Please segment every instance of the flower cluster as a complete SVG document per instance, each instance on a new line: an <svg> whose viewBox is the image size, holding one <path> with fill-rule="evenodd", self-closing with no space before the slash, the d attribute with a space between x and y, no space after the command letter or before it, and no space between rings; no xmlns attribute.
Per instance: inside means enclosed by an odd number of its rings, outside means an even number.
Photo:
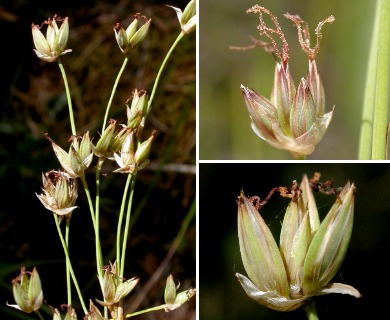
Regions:
<svg viewBox="0 0 390 320"><path fill-rule="evenodd" d="M320 47L322 25L334 22L335 17L331 16L319 23L316 29L317 43L314 49L310 48L310 36L306 22L296 15L285 14L285 17L291 20L297 26L299 42L309 59L309 71L306 79L302 78L296 89L288 66L289 54L289 47L276 17L268 10L257 5L246 11L260 14L260 24L258 28L260 35L264 35L271 40L271 44L259 41L255 44L265 47L267 51L271 51L280 61L276 62L274 83L270 100L241 84L241 90L252 121L252 128L258 136L276 148L288 150L296 159L311 154L314 150L315 146L323 137L332 119L333 111L325 114L325 95L323 85L315 61L315 57ZM276 27L271 28L266 25L263 19L263 13L269 15ZM282 44L282 51L279 50L273 37L274 33L280 37Z"/></svg>
<svg viewBox="0 0 390 320"><path fill-rule="evenodd" d="M296 182L291 189L280 188L281 195L290 197L291 201L286 211L280 236L279 248L271 232L257 210L261 206L254 200L260 200L256 197L248 199L242 191L238 199L238 231L241 256L248 277L237 272L236 276L249 297L263 305L279 311L290 311L304 305L314 296L335 293L349 294L355 297L360 297L360 293L354 288L348 285L339 283L329 283L339 269L346 254L351 236L353 224L355 185L348 182L338 194L336 201L321 224L312 190L312 182L304 175L300 188Z"/></svg>

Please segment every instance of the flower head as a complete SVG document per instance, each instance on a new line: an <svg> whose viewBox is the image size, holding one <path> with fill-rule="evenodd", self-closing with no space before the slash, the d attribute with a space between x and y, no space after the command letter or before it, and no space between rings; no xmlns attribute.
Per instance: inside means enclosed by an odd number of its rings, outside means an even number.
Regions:
<svg viewBox="0 0 390 320"><path fill-rule="evenodd" d="M61 165L66 172L70 178L75 178L80 177L84 175L84 171L89 167L92 161L93 157L93 153L91 150L91 143L89 135L89 132L86 132L82 138L80 143L78 137L72 136L71 140L72 142L68 153L59 146L52 140L47 136L47 138L51 141L53 149Z"/></svg>
<svg viewBox="0 0 390 320"><path fill-rule="evenodd" d="M35 49L33 49L37 56L41 59L47 62L51 62L56 61L58 57L72 51L71 49L66 49L69 33L69 26L68 17L61 19L55 15L53 19L49 19L42 24L47 24L46 38L43 34L40 29L41 27L37 25L32 24L32 32ZM57 25L57 20L58 22L63 21L59 29Z"/></svg>
<svg viewBox="0 0 390 320"><path fill-rule="evenodd" d="M191 0L187 5L183 12L182 11L182 10L176 7L171 6L167 6L173 8L176 12L182 31L182 33L187 34L188 34L195 30L196 26L196 0Z"/></svg>
<svg viewBox="0 0 390 320"><path fill-rule="evenodd" d="M157 133L154 130L151 135L147 140L143 142L137 147L135 142L136 138L134 131L131 131L123 143L120 154L114 153L114 159L120 167L113 172L128 173L134 173L146 167L149 163L148 157L150 152L153 140Z"/></svg>
<svg viewBox="0 0 390 320"><path fill-rule="evenodd" d="M64 172L52 170L43 174L42 175L43 183L42 194L36 194L39 199L45 208L60 216L60 218L65 216L70 217L72 211L78 207L74 205L76 201L78 193L77 192L77 179L71 179L68 174L64 173Z"/></svg>
<svg viewBox="0 0 390 320"><path fill-rule="evenodd" d="M288 150L295 157L305 156L313 152L316 144L322 139L332 119L333 111L325 114L325 97L323 85L314 58L319 50L320 41L322 36L321 29L326 22L331 23L335 20L332 15L320 23L316 29L317 41L315 48L310 48L310 37L307 24L297 16L285 14L288 19L292 20L298 29L298 36L302 49L307 53L309 60L309 71L306 79L302 78L296 89L288 66L289 54L289 48L287 42L275 16L268 10L259 6L251 7L247 12L259 13L260 17L259 33L269 38L272 44L259 41L258 44L270 51L281 61L276 61L274 83L270 99L268 99L249 88L241 85L241 90L252 121L252 128L258 136L276 148ZM263 13L269 14L275 26L275 29L268 27L263 20ZM282 51L279 50L275 41L271 35L276 34L280 37L282 44Z"/></svg>
<svg viewBox="0 0 390 320"><path fill-rule="evenodd" d="M13 287L13 293L16 305L8 305L27 313L30 313L37 310L41 307L43 300L43 295L40 278L36 268L34 267L32 272L25 271L25 267L22 267L20 275L12 281Z"/></svg>
<svg viewBox="0 0 390 320"><path fill-rule="evenodd" d="M120 49L124 54L129 54L130 50L138 46L145 38L148 32L151 23L151 19L148 20L145 16L140 16L142 14L138 13L134 15L134 19L132 23L128 26L126 30L122 27L120 23L116 23L114 27L115 36ZM139 20L141 18L146 22L138 29Z"/></svg>
<svg viewBox="0 0 390 320"><path fill-rule="evenodd" d="M291 201L286 211L281 232L279 249L267 225L259 214L258 210L264 203L255 203L255 198L246 198L242 191L238 199L238 231L241 255L248 277L237 272L236 276L249 297L261 304L279 311L290 311L306 304L311 297L331 293L344 293L360 298L360 293L353 287L339 283L329 283L339 269L347 251L352 230L354 206L354 184L347 183L340 192L330 189L339 196L321 224L319 220L318 213L312 191L313 184L316 180L309 181L305 175L299 188L296 182L291 189L285 188L276 188L282 195L290 197Z"/></svg>
<svg viewBox="0 0 390 320"><path fill-rule="evenodd" d="M191 299L196 293L196 289L192 288L178 293L177 292L178 287L179 289L180 283L176 286L173 279L172 275L169 275L167 279L164 295L165 304L164 307L165 311L168 312L176 309Z"/></svg>

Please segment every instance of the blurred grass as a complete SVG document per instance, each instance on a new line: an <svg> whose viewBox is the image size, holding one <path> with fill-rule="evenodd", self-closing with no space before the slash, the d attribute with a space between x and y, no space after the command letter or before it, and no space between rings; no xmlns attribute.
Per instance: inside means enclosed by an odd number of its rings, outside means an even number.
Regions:
<svg viewBox="0 0 390 320"><path fill-rule="evenodd" d="M56 307L66 301L63 281L65 268L60 244L51 214L41 206L34 192L40 192L42 172L59 167L50 144L43 135L47 132L62 147L67 148L70 131L64 88L58 65L41 62L32 51L31 22L39 23L55 13L70 17L70 30L69 47L74 51L63 57L75 108L76 125L79 135L90 129L91 136L97 137L101 127L106 106L114 81L123 59L115 39L113 26L117 21L126 26L132 21L132 15L138 11L152 19L152 25L145 43L132 53L114 100L110 115L120 123L126 120L125 101L131 96L133 88L151 90L155 76L164 57L180 30L175 12L160 1L116 1L87 1L53 2L39 1L33 4L22 1L11 1L3 7L16 18L9 21L0 16L0 26L9 31L4 39L15 50L15 54L7 57L7 64L1 79L4 83L0 96L0 173L2 206L0 210L0 259L1 263L0 284L0 318L15 318L20 314L5 307L5 301L13 302L11 280L18 275L20 266L38 265L47 302ZM195 95L196 63L196 42L194 33L183 39L174 52L162 76L143 135L146 139L154 128L158 131L150 156L151 164L138 175L134 201L136 214L133 218L125 276L141 276L140 288L134 291L136 296L164 258L185 217L195 201L196 125ZM76 272L88 298L99 297L94 268L94 241L86 200L80 189L78 203L80 207L72 220L70 254L74 258ZM162 278L147 295L142 308L162 302L166 273L171 272L182 284L182 289L196 285L195 251L195 220L193 218L182 242ZM116 220L125 179L124 175L110 173L114 166L111 162L103 170L109 174L102 182L102 213L101 230L103 251L108 256L115 241ZM195 299L185 307L169 314L161 313L139 317L151 319L195 319ZM184 8L187 1L169 1L172 6Z"/></svg>
<svg viewBox="0 0 390 320"><path fill-rule="evenodd" d="M283 17L283 13L299 14L309 25L313 43L315 43L314 30L318 22L333 14L336 20L333 24L324 26L321 47L316 60L324 85L326 96L326 111L330 111L335 104L334 116L326 134L308 159L357 159L359 133L367 60L374 14L375 2L346 0L312 1L308 0L292 1L240 1L228 0L223 2L212 0L200 2L200 74L199 149L200 159L249 159L293 159L287 151L275 149L259 138L250 127L250 119L239 88L242 83L269 98L273 81L275 64L272 56L261 49L246 51L234 51L229 49L229 45L244 46L251 44L249 34L258 39L267 40L258 35L256 28L258 24L258 16L254 14L246 14L245 10L257 3L266 7L277 16L282 29L285 33L290 47L290 66L292 75L296 84L307 72L307 59L298 42L296 30L292 23Z"/></svg>

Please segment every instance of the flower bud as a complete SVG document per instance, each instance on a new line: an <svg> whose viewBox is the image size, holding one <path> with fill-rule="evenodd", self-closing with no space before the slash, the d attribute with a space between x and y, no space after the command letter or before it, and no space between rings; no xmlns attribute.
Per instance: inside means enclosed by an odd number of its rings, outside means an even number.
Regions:
<svg viewBox="0 0 390 320"><path fill-rule="evenodd" d="M151 19L147 20L145 16L142 16L138 13L134 15L134 19L132 23L128 27L126 31L118 22L114 27L115 36L118 44L121 50L124 54L128 54L130 51L132 49L139 45L145 38L148 32L151 23ZM146 22L137 30L139 19L141 16Z"/></svg>
<svg viewBox="0 0 390 320"><path fill-rule="evenodd" d="M45 61L50 62L56 61L58 57L72 51L71 49L65 49L67 45L69 33L69 29L68 16L62 19L62 23L59 29L57 25L57 21L61 21L57 16L52 17L54 18L44 22L47 26L46 39L41 31L39 26L32 24L32 32L34 44L35 48L34 51L39 58Z"/></svg>
<svg viewBox="0 0 390 320"><path fill-rule="evenodd" d="M118 152L121 148L123 143L128 135L129 135L130 131L127 127L123 126L116 130L116 120L110 120L110 123L104 131L101 137L95 146L93 145L91 146L94 154L99 157L104 158L109 158L109 159L113 158L115 152Z"/></svg>
<svg viewBox="0 0 390 320"><path fill-rule="evenodd" d="M146 93L144 90L139 91L136 89L134 89L133 94L132 102L130 107L127 107L127 127L133 129L134 129L138 128L141 123L142 119L146 114L147 110L148 100Z"/></svg>
<svg viewBox="0 0 390 320"><path fill-rule="evenodd" d="M25 267L22 267L20 275L12 281L13 287L13 293L16 305L8 305L26 313L30 313L37 310L41 307L43 300L43 295L40 278L38 273L35 267L34 267L32 272L25 271Z"/></svg>
<svg viewBox="0 0 390 320"><path fill-rule="evenodd" d="M153 131L149 139L143 142L137 149L135 155L135 161L139 170L144 168L149 162L148 157L151 150L152 141L157 134L157 132Z"/></svg>
<svg viewBox="0 0 390 320"><path fill-rule="evenodd" d="M187 5L183 13L179 8L171 6L167 6L173 8L176 12L182 31L184 34L188 34L195 30L196 26L196 0L191 0Z"/></svg>
<svg viewBox="0 0 390 320"><path fill-rule="evenodd" d="M176 286L173 279L172 275L169 275L166 282L166 285L164 293L164 299L166 304L173 304L176 298Z"/></svg>

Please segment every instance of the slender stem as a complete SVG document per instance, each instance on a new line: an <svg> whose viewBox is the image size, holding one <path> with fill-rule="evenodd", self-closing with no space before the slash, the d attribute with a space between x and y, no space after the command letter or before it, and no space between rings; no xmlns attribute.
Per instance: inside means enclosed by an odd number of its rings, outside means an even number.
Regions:
<svg viewBox="0 0 390 320"><path fill-rule="evenodd" d="M104 132L106 125L110 108L117 88L117 86L121 77L126 66L128 61L128 57L125 57L124 61L115 81L111 94L108 104L106 108L106 111L102 128L102 132Z"/></svg>
<svg viewBox="0 0 390 320"><path fill-rule="evenodd" d="M185 34L181 32L178 36L168 52L165 57L164 60L161 65L155 80L153 88L149 99L148 104L146 115L146 117L149 113L151 109L152 102L154 98L155 93L163 70L168 60L176 46L179 42L184 36Z"/></svg>
<svg viewBox="0 0 390 320"><path fill-rule="evenodd" d="M93 204L89 190L89 188L87 182L85 178L85 174L83 172L83 174L80 178L82 182L87 198L89 206L90 214L91 212L91 217L93 224L94 230L96 230L96 226L95 215Z"/></svg>
<svg viewBox="0 0 390 320"><path fill-rule="evenodd" d="M72 304L71 283L69 267L69 263L67 259L66 261L66 274L67 292L67 304L70 305ZM70 218L66 218L66 228L65 239L66 247L69 248L69 238L70 222Z"/></svg>
<svg viewBox="0 0 390 320"><path fill-rule="evenodd" d="M132 204L134 190L136 179L136 174L133 174L132 177L131 181L130 192L127 209L125 227L122 245L121 254L121 261L119 277L123 278L124 272L124 264L125 260L127 243L130 226L129 228L130 223Z"/></svg>
<svg viewBox="0 0 390 320"><path fill-rule="evenodd" d="M146 309L129 314L126 315L126 318L128 318L142 314L155 311L164 309L165 307L165 305L159 305L161 306L154 307L147 309Z"/></svg>
<svg viewBox="0 0 390 320"><path fill-rule="evenodd" d="M373 141L372 156L372 160L385 160L386 152L386 137L388 117L389 90L390 80L389 72L390 68L390 33L387 31L390 30L390 0L380 0L380 30L382 30L378 44L378 57L376 79L376 95L374 115Z"/></svg>
<svg viewBox="0 0 390 320"><path fill-rule="evenodd" d="M57 61L63 78L66 91L67 98L68 104L69 114L71 126L72 134L75 135L76 135L76 130L73 112L72 102L70 92L66 74L62 61L60 57L58 57Z"/></svg>
<svg viewBox="0 0 390 320"><path fill-rule="evenodd" d="M375 86L377 67L377 60L379 32L380 1L377 1L377 3L374 21L371 41L370 48L365 87L364 99L361 124L358 158L360 160L367 160L371 159L373 126L373 118L375 102Z"/></svg>
<svg viewBox="0 0 390 320"><path fill-rule="evenodd" d="M85 305L79 286L75 275L73 269L69 255L68 249L61 231L60 226L59 218L58 218L57 214L53 213L54 218L57 229L63 248L67 263L68 268L69 266L69 271L71 275L81 304L84 312L86 315L88 311Z"/></svg>
<svg viewBox="0 0 390 320"><path fill-rule="evenodd" d="M121 245L120 247L121 235L122 225L124 213L125 206L129 187L131 181L132 175L133 174L128 174L128 175L125 187L123 194L118 223L117 229L116 250L116 259L117 265L120 269L121 264L120 263L121 259L120 254L121 256Z"/></svg>
<svg viewBox="0 0 390 320"><path fill-rule="evenodd" d="M99 228L100 202L100 174L102 166L105 160L104 158L99 158L98 163L96 169L96 188L95 211L95 241L96 255L97 271L99 278L99 280L103 279L103 269L102 271L103 263L102 254L100 240Z"/></svg>
<svg viewBox="0 0 390 320"><path fill-rule="evenodd" d="M42 315L39 311L40 310L35 310L37 311L34 311L37 315L40 320L44 320L43 316Z"/></svg>
<svg viewBox="0 0 390 320"><path fill-rule="evenodd" d="M315 301L313 299L309 304L304 307L303 307L306 313L308 320L319 320L316 309L315 305Z"/></svg>

